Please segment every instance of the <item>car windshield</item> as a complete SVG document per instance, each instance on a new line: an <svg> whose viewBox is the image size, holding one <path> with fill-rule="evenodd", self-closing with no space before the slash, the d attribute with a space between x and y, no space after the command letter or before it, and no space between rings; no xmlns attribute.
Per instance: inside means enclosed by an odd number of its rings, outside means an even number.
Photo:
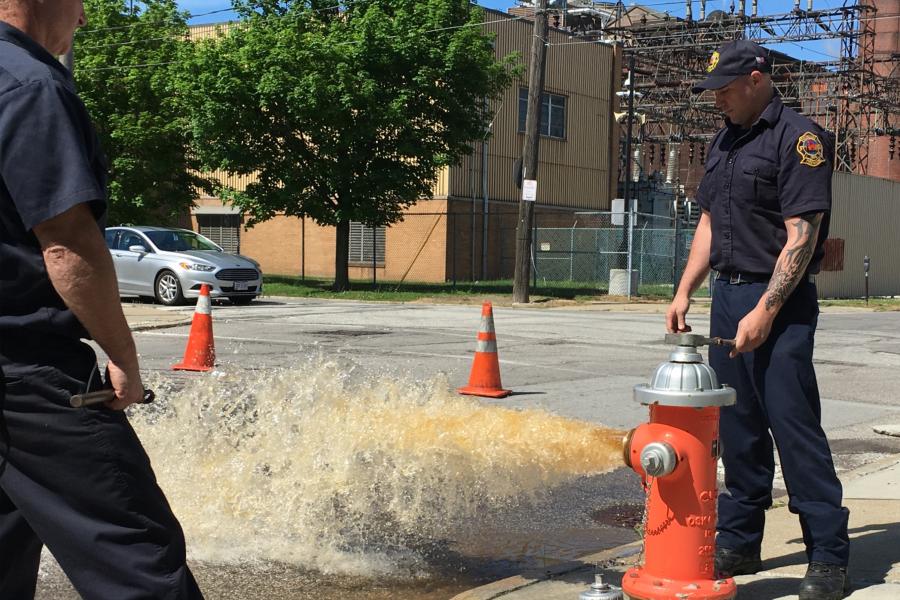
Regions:
<svg viewBox="0 0 900 600"><path fill-rule="evenodd" d="M157 231L144 231L145 235L151 240L156 247L163 251L180 252L194 250L206 250L219 251L219 249L214 243L202 236L194 232L183 230L159 230Z"/></svg>

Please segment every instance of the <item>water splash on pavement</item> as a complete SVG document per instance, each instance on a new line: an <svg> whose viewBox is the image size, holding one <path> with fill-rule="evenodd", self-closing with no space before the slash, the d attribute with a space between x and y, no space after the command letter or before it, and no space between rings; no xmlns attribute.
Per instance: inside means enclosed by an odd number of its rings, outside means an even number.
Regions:
<svg viewBox="0 0 900 600"><path fill-rule="evenodd" d="M183 383L156 374L148 381L163 402L133 411L132 421L151 457L160 482L185 529L192 559L229 564L280 562L328 573L408 576L424 570L420 542L446 536L455 524L486 509L526 501L548 488L578 476L602 473L621 465L621 432L555 416L541 410L514 410L486 405L451 393L445 377L422 382L369 374L319 357L283 370L216 373Z"/></svg>

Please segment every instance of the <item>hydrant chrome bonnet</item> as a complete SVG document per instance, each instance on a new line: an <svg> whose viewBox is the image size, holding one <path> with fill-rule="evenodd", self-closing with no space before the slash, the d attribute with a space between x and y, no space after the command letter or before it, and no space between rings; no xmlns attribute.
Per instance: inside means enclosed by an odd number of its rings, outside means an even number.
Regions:
<svg viewBox="0 0 900 600"><path fill-rule="evenodd" d="M668 362L661 363L656 369L649 384L640 384L634 387L634 398L642 404L700 408L704 407L733 405L735 401L735 391L727 386L720 386L715 372L705 363L696 346L722 343L718 338L708 338L695 334L668 334L665 339L666 343L678 346L670 355Z"/></svg>

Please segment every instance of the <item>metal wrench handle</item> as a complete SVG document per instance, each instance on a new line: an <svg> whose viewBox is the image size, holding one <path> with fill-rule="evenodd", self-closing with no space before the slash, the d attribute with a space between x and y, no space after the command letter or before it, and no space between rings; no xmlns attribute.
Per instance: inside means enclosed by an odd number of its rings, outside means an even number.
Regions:
<svg viewBox="0 0 900 600"><path fill-rule="evenodd" d="M671 333L665 335L665 343L673 345L698 347L706 345L731 346L735 346L735 340L718 337L706 337L698 334L688 333Z"/></svg>
<svg viewBox="0 0 900 600"><path fill-rule="evenodd" d="M105 389L97 391L83 394L72 395L70 399L70 405L74 408L86 407L111 401L115 399L115 391L111 389ZM142 404L152 403L155 398L155 393L151 390L145 388Z"/></svg>

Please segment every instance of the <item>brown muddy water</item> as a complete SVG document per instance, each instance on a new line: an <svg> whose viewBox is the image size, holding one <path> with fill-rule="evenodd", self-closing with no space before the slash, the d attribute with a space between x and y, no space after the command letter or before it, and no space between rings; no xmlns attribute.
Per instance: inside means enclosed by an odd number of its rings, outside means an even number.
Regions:
<svg viewBox="0 0 900 600"><path fill-rule="evenodd" d="M444 377L424 382L364 373L352 365L317 358L284 370L217 372L188 380L152 373L146 383L157 391L158 403L132 410L132 421L152 459L157 476L185 530L191 563L207 598L338 600L348 598L407 600L445 599L474 586L530 569L548 567L606 547L637 539L631 525L601 518L610 509L596 509L611 471L621 465L621 431L563 418L538 410L515 410L484 405L453 393ZM49 557L43 564L37 597L42 600L78 598ZM630 479L617 482L612 483L629 489Z"/></svg>

